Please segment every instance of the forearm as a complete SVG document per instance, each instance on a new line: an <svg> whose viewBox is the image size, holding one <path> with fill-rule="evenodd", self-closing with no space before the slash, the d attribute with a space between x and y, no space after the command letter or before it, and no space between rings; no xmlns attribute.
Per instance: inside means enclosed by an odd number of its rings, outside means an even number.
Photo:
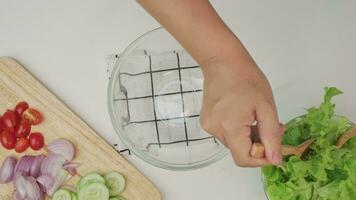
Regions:
<svg viewBox="0 0 356 200"><path fill-rule="evenodd" d="M201 65L221 56L227 57L231 56L241 61L251 60L249 55L241 43L223 22L209 2L208 0L139 0L138 2L169 31Z"/></svg>

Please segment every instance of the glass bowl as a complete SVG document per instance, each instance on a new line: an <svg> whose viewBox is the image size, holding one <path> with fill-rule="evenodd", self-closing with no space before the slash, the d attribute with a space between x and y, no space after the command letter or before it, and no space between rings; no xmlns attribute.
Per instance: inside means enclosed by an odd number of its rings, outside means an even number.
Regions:
<svg viewBox="0 0 356 200"><path fill-rule="evenodd" d="M263 175L262 167L260 171L261 175L261 179L264 192L266 196L266 199L269 200L273 200L273 199L269 197L267 190L267 184L265 180L264 173ZM303 118L305 118L306 115L303 115L296 117L287 122L286 126L288 126L288 124L290 124ZM343 117L345 116L338 115L334 115L333 118L336 119L341 118L339 117ZM354 124L352 121L348 120L348 123L351 128Z"/></svg>
<svg viewBox="0 0 356 200"><path fill-rule="evenodd" d="M228 150L213 137L205 132L201 127L199 121L199 115L202 102L203 82L203 76L197 63L165 29L159 28L146 33L134 41L120 56L112 71L108 89L108 104L110 117L115 130L125 145L136 155L145 161L160 168L175 170L189 170L206 166L215 162L227 154Z"/></svg>

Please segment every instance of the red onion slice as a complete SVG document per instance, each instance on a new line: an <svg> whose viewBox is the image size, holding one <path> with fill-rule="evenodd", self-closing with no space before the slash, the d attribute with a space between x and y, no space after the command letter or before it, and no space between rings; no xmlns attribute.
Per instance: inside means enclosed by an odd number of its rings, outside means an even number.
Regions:
<svg viewBox="0 0 356 200"><path fill-rule="evenodd" d="M37 156L33 158L32 163L30 169L30 176L32 176L32 177L36 178L40 175L41 169L41 165L44 158L44 156L40 155L41 156Z"/></svg>
<svg viewBox="0 0 356 200"><path fill-rule="evenodd" d="M67 171L63 169L61 169L57 174L54 179L54 182L52 187L47 190L46 189L46 193L50 196L52 196L61 186L65 184L65 182L67 182L69 178L69 175Z"/></svg>
<svg viewBox="0 0 356 200"><path fill-rule="evenodd" d="M16 198L22 200L26 199L33 200L44 200L44 196L42 191L40 190L39 186L34 178L30 176L26 177L19 175L15 177L14 181L14 185L16 189L16 191L13 195L14 200Z"/></svg>
<svg viewBox="0 0 356 200"><path fill-rule="evenodd" d="M21 199L25 199L27 195L26 187L26 183L27 181L24 176L20 175L16 176L15 175L14 182L14 186L16 189L17 196Z"/></svg>
<svg viewBox="0 0 356 200"><path fill-rule="evenodd" d="M54 179L49 175L42 175L37 178L37 182L45 188L44 192L49 189L53 187L54 181Z"/></svg>
<svg viewBox="0 0 356 200"><path fill-rule="evenodd" d="M50 175L51 177L55 177L57 173L61 170L63 166L66 161L65 158L57 154L51 153L49 153L47 157L43 159L41 166L41 174L46 175Z"/></svg>
<svg viewBox="0 0 356 200"><path fill-rule="evenodd" d="M50 152L63 156L67 161L72 161L75 155L75 149L73 144L67 140L63 139L59 139L49 143L47 147Z"/></svg>
<svg viewBox="0 0 356 200"><path fill-rule="evenodd" d="M14 172L15 174L19 174L27 176L30 175L30 170L32 163L33 158L34 160L34 156L23 156L17 163L15 167Z"/></svg>
<svg viewBox="0 0 356 200"><path fill-rule="evenodd" d="M21 198L20 194L15 190L13 193L13 199L11 200L22 200L25 198Z"/></svg>
<svg viewBox="0 0 356 200"><path fill-rule="evenodd" d="M63 169L67 170L72 176L78 175L77 174L77 168L82 164L74 162L69 162L71 163L64 164Z"/></svg>
<svg viewBox="0 0 356 200"><path fill-rule="evenodd" d="M36 181L36 179L31 176L29 176L26 178L27 182L26 186L27 190L27 198L31 199L32 200L42 200L43 198L42 192L39 187L39 186Z"/></svg>
<svg viewBox="0 0 356 200"><path fill-rule="evenodd" d="M10 157L6 157L0 169L0 183L5 184L3 183L8 183L8 182L12 181L14 174L14 169L16 165L16 158L12 157L8 156Z"/></svg>

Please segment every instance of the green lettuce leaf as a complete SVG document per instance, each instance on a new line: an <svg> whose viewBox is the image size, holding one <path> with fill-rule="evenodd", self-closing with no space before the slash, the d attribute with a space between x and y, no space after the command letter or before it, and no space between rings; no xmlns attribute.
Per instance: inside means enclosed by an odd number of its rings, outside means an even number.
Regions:
<svg viewBox="0 0 356 200"><path fill-rule="evenodd" d="M342 91L334 87L326 87L323 102L317 107L308 108L305 116L294 119L286 124L286 130L281 143L295 146L311 138L315 138L315 143L310 146L310 150L304 154L301 159L295 156L288 156L284 157L283 162L279 167L273 166L267 166L262 169L267 194L271 200L344 200L356 200L356 138L350 139L342 149L336 149L335 144L339 137L351 127L350 121L345 117L339 116L335 116L335 105L332 101L333 97L342 94Z"/></svg>

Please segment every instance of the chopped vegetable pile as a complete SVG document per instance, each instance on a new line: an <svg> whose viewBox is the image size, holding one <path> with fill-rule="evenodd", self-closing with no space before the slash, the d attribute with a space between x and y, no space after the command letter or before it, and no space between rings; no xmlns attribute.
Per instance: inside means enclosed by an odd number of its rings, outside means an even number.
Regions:
<svg viewBox="0 0 356 200"><path fill-rule="evenodd" d="M74 146L70 142L63 139L59 139L48 144L48 146L52 148L47 156L40 155L36 156L26 155L21 157L18 162L15 157L10 156L5 159L0 169L0 183L3 184L13 181L15 188L13 195L13 200L43 200L45 196L45 193L51 196L70 178L76 174L76 169L80 166L76 163L71 162L74 157Z"/></svg>
<svg viewBox="0 0 356 200"><path fill-rule="evenodd" d="M120 173L116 172L111 172L105 175L104 177L99 174L95 172L92 172L82 177L77 184L76 193L74 189L69 189L63 188L55 192L51 200L112 200L126 200L118 194L122 193L125 187L125 178Z"/></svg>
<svg viewBox="0 0 356 200"><path fill-rule="evenodd" d="M65 185L72 176L79 175L76 170L81 164L71 161L75 158L76 150L73 144L69 141L65 139L58 139L49 143L47 147L48 155L24 155L18 160L12 156L7 156L0 166L0 184L13 183L15 189L12 195L12 200L44 200L46 195L52 197L52 200L126 200L120 195L123 191L125 187L125 180L124 176L117 172L110 172L103 177L97 173L90 173L82 177L77 184L77 188L71 186ZM32 108L25 102L21 102L16 105L15 110L7 110L0 118L0 140L3 147L9 150L13 149L20 154L25 151L30 147L36 151L44 147L44 138L42 134L38 132L31 133L31 126L40 124L43 120L42 114L37 110Z"/></svg>
<svg viewBox="0 0 356 200"><path fill-rule="evenodd" d="M42 134L38 132L32 133L30 134L31 130L31 126L38 125L43 121L43 117L41 113L35 109L29 107L28 102L19 102L13 110L9 109L0 117L0 140L3 147L9 150L14 149L16 152L21 153L25 151L30 147L36 151L41 149L44 145L44 138Z"/></svg>
<svg viewBox="0 0 356 200"><path fill-rule="evenodd" d="M324 100L319 107L313 107L307 110L307 115L293 120L286 125L286 130L282 143L295 146L311 138L315 138L315 143L310 146L310 150L306 152L300 159L295 156L288 156L284 157L283 162L280 166L267 166L262 169L267 194L271 200L349 200L356 200L356 138L350 139L343 148L337 149L335 145L337 139L351 127L351 123L346 117L334 116L334 110L335 106L332 102L332 97L343 93L335 87L325 88Z"/></svg>

